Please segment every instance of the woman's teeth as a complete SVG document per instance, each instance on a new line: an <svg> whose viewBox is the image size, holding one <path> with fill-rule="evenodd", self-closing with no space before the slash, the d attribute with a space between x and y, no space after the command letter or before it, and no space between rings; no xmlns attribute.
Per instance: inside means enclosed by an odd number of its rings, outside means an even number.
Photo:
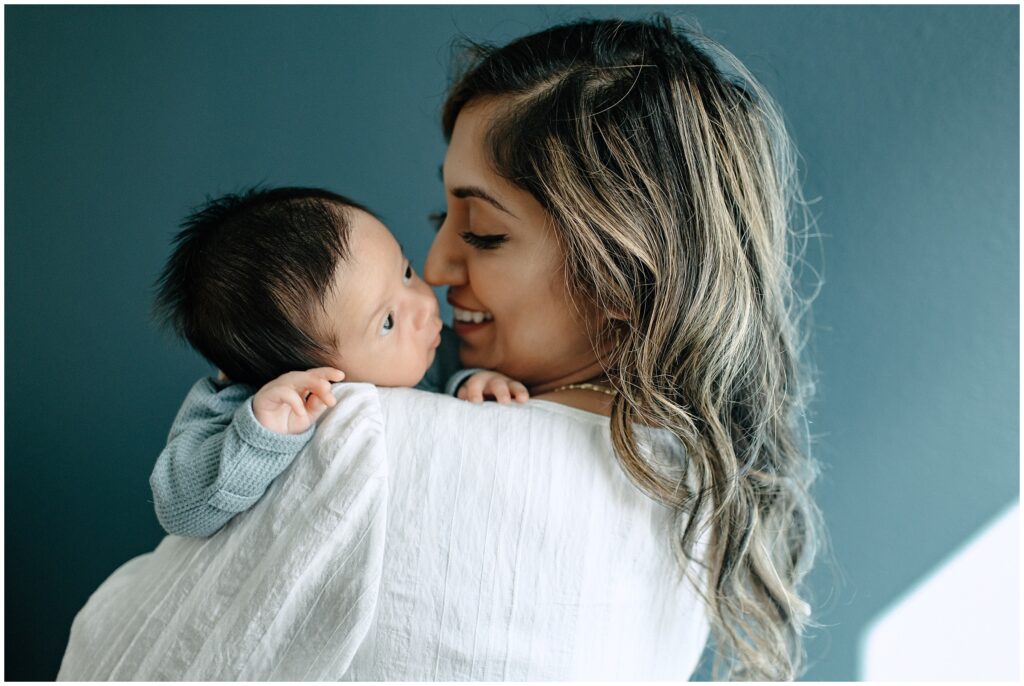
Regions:
<svg viewBox="0 0 1024 686"><path fill-rule="evenodd" d="M487 312L464 310L453 306L454 319L457 321L469 323L480 323L486 321L490 321L493 319L493 315Z"/></svg>

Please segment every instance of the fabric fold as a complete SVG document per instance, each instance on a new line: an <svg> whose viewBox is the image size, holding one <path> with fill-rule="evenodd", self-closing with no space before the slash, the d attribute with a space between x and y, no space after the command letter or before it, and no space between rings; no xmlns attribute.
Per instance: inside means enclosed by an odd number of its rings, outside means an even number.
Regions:
<svg viewBox="0 0 1024 686"><path fill-rule="evenodd" d="M75 619L57 680L331 680L343 677L376 612L386 531L388 487L386 447L377 389L371 385L351 383L333 387L338 403L322 420L317 435L253 508L239 516L209 540L167 536L155 550L123 565L97 589Z"/></svg>

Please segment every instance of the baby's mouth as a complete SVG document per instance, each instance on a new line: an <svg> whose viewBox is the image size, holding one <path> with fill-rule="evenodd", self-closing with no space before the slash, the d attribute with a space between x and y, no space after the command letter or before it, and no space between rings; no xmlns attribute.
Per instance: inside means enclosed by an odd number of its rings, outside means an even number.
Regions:
<svg viewBox="0 0 1024 686"><path fill-rule="evenodd" d="M455 322L480 324L478 323L488 322L493 320L493 315L488 312L467 310L453 306L454 318Z"/></svg>

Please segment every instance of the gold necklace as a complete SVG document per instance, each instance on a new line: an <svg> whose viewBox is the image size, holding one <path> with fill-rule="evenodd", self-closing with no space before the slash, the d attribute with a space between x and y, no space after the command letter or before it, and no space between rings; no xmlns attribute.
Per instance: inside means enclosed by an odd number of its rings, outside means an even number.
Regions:
<svg viewBox="0 0 1024 686"><path fill-rule="evenodd" d="M614 397L618 393L614 390L610 389L594 384L588 383L576 383L560 386L548 392L550 393L573 389L588 390L600 392Z"/></svg>

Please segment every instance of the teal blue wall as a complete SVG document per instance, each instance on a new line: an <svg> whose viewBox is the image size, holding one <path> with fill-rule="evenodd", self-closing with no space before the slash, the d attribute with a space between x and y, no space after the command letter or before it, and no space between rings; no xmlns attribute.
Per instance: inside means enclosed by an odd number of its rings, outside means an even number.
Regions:
<svg viewBox="0 0 1024 686"><path fill-rule="evenodd" d="M121 563L154 547L161 535L152 512L147 477L181 398L207 367L197 356L155 331L148 317L152 285L179 220L204 197L255 183L324 185L377 208L419 264L432 236L425 217L444 200L436 171L445 151L436 116L446 82L448 45L457 32L501 42L566 18L614 15L616 7L10 7L5 8L6 143L5 176L5 433L6 675L10 679L53 679L72 618L98 584ZM803 156L805 187L824 237L807 258L827 280L815 307L813 357L822 374L812 430L826 471L817 491L829 523L838 573L822 566L813 579L826 627L810 644L812 680L856 679L856 641L866 622L1018 494L1018 7L661 6L691 16L741 58L779 98Z"/></svg>

